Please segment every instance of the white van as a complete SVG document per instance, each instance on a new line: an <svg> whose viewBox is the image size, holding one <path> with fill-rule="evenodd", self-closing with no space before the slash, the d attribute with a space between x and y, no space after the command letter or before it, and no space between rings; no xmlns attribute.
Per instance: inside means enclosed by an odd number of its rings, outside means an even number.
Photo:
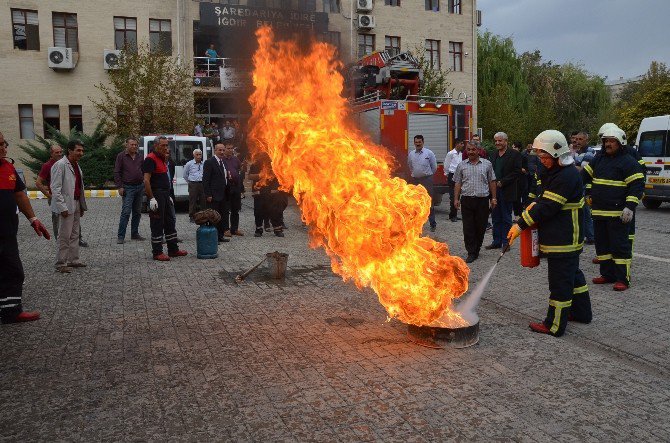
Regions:
<svg viewBox="0 0 670 443"><path fill-rule="evenodd" d="M647 175L643 203L646 208L657 209L664 202L670 202L670 147L669 143L670 115L644 118L641 122L636 141L637 148L645 163Z"/></svg>
<svg viewBox="0 0 670 443"><path fill-rule="evenodd" d="M178 134L176 135L165 135L169 142L169 150L172 161L175 163L175 174L172 178L176 202L188 202L188 184L183 178L183 168L185 164L193 158L193 150L198 149L202 150L203 154L203 162L212 155L212 140L205 137ZM139 149L143 157L152 151L155 140L159 135L148 135L140 138Z"/></svg>

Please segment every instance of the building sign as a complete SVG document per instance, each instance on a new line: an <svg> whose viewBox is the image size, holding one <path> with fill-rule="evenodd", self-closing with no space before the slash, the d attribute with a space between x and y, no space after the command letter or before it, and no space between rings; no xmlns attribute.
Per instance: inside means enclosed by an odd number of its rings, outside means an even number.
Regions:
<svg viewBox="0 0 670 443"><path fill-rule="evenodd" d="M220 67L220 78L221 90L227 92L237 92L252 89L252 83L251 72L232 67Z"/></svg>
<svg viewBox="0 0 670 443"><path fill-rule="evenodd" d="M328 13L323 13L276 9L236 5L227 5L208 3L200 3L200 26L215 27L225 30L247 30L254 31L258 28L265 26L270 26L277 31L285 30L296 31L313 31L317 33L322 33L328 31Z"/></svg>

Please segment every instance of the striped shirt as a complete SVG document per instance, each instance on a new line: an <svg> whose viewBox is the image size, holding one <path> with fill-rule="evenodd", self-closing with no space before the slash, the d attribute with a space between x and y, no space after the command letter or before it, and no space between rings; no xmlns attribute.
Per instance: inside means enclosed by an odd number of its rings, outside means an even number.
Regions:
<svg viewBox="0 0 670 443"><path fill-rule="evenodd" d="M480 158L477 163L473 164L470 160L462 161L456 168L453 178L453 182L461 184L461 196L470 197L488 197L490 193L489 185L491 181L495 181L496 177L490 160Z"/></svg>

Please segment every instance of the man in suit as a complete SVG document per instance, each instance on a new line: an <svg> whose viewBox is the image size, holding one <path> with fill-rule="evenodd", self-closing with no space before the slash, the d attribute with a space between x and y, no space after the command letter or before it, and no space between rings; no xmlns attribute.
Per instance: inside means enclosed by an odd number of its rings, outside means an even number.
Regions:
<svg viewBox="0 0 670 443"><path fill-rule="evenodd" d="M485 247L485 249L496 249L505 248L508 243L506 236L509 230L512 226L512 216L513 204L518 198L519 191L517 181L522 175L522 159L521 154L517 151L508 147L508 137L506 133L499 132L494 135L495 145L497 151L492 157L491 161L495 172L497 191L497 204L492 210L493 236L493 240L491 244Z"/></svg>
<svg viewBox="0 0 670 443"><path fill-rule="evenodd" d="M50 185L52 195L51 202L51 211L59 214L58 250L57 254L56 271L63 273L69 273L74 269L87 266L79 260L79 229L80 219L87 209L83 181L83 175L78 163L84 153L84 147L82 142L78 140L70 140L67 145L67 155L55 163L52 167Z"/></svg>
<svg viewBox="0 0 670 443"><path fill-rule="evenodd" d="M203 177L202 181L208 208L218 211L222 216L217 226L218 236L219 242L227 242L230 240L223 235L229 229L228 222L228 217L224 216L228 213L228 197L226 189L227 185L227 173L224 161L225 156L224 152L225 148L223 143L219 142L214 146L215 155L205 161L203 168Z"/></svg>

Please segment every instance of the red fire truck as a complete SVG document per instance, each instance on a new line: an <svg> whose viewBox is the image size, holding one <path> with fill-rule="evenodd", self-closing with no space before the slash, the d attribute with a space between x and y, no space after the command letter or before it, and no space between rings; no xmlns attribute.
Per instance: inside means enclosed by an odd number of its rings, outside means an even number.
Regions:
<svg viewBox="0 0 670 443"><path fill-rule="evenodd" d="M438 163L438 168L434 178L437 205L441 200L442 194L447 193L447 183L443 167L443 162L448 151L453 148L454 139L470 139L472 128L472 107L464 93L459 96L431 97L418 95L422 74L418 61L409 53L402 53L392 57L384 50L362 58L350 73L352 94L355 98L351 100L354 116L360 128L370 135L372 141L385 147L393 154L399 166L398 175L407 174L407 163L408 149L413 149L413 137L418 134L424 135L425 146L434 152Z"/></svg>

